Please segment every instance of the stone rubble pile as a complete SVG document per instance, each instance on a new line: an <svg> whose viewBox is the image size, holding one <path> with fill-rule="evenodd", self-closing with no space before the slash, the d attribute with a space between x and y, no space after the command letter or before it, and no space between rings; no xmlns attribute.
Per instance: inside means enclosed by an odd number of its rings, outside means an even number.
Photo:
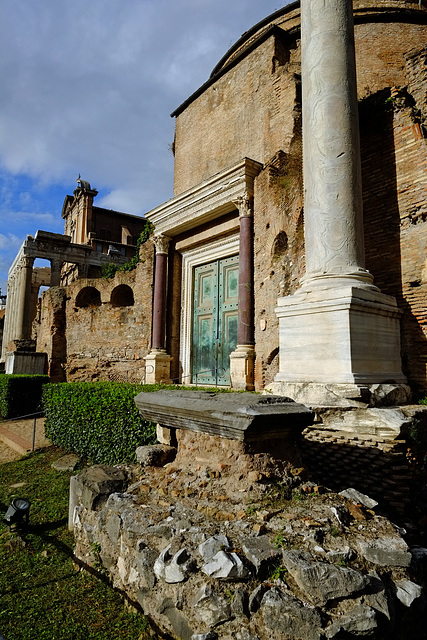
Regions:
<svg viewBox="0 0 427 640"><path fill-rule="evenodd" d="M227 475L205 467L180 473L170 462L163 467L90 467L71 479L70 518L76 541L75 555L85 564L102 570L120 590L149 616L160 630L182 640L311 640L367 637L382 640L399 639L404 628L407 637L421 639L427 637L423 616L426 599L421 585L427 562L427 549L410 549L403 538L401 530L375 511L376 502L352 489L336 494L304 480L303 469L291 469L279 480L255 473L240 494Z"/></svg>

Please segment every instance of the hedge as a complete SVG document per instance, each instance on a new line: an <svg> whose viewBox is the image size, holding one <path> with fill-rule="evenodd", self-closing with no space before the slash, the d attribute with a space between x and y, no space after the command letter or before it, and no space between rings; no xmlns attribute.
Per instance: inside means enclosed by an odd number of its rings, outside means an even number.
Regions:
<svg viewBox="0 0 427 640"><path fill-rule="evenodd" d="M94 463L115 464L126 462L135 462L135 451L138 446L155 442L155 425L141 419L134 400L135 396L142 391L152 391L160 388L156 385L143 385L115 382L103 382L76 382L51 384L45 387L42 400L45 414L45 429L47 437L55 444L80 454Z"/></svg>
<svg viewBox="0 0 427 640"><path fill-rule="evenodd" d="M41 410L42 387L49 382L49 377L42 375L8 374L0 374L0 418L4 419L24 416L35 413Z"/></svg>

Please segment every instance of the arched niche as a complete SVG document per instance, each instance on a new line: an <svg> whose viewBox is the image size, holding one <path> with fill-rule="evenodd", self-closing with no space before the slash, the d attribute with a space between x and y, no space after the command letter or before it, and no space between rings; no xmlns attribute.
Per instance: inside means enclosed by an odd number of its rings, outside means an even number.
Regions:
<svg viewBox="0 0 427 640"><path fill-rule="evenodd" d="M129 285L121 284L114 288L111 294L110 300L112 307L117 307L134 306L134 297L132 289Z"/></svg>
<svg viewBox="0 0 427 640"><path fill-rule="evenodd" d="M80 308L95 307L101 305L101 296L99 291L95 287L87 286L80 290L76 298L75 306Z"/></svg>

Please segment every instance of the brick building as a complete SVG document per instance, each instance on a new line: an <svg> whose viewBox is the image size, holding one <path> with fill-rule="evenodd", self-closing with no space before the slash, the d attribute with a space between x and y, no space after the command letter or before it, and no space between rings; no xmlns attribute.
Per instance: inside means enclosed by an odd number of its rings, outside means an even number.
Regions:
<svg viewBox="0 0 427 640"><path fill-rule="evenodd" d="M170 378L187 383L230 384L230 367L246 388L260 389L272 381L278 370L278 322L275 312L278 297L292 295L299 286L305 269L301 137L300 3L292 3L248 30L220 61L205 84L176 109L174 198L146 214L155 225L157 237L157 268L154 301L153 348L149 358L154 379ZM382 292L395 297L404 313L401 320L403 372L415 388L426 388L427 346L426 294L427 290L426 54L425 41L427 10L425 3L378 0L354 1L354 13L358 90L361 135L366 266Z"/></svg>
<svg viewBox="0 0 427 640"><path fill-rule="evenodd" d="M63 270L61 296L53 289L45 294L37 321L38 349L47 351L54 370L68 379L99 379L121 373L141 378L145 356L147 381L171 380L184 383L230 385L261 389L273 381L279 368L279 322L275 312L278 298L295 294L305 273L305 260L302 161L300 8L297 1L275 12L246 32L220 60L205 83L171 114L176 118L174 197L145 215L155 225L155 262L151 241L142 248L143 261L134 272L120 274L113 280L98 280L99 268L96 264L74 281L78 267L70 266ZM427 203L426 3L397 0L354 0L354 15L363 183L364 227L366 264L381 292L395 297L401 310L401 339L403 371L414 389L427 388ZM107 258L109 251L123 259L132 252L142 219L92 206L96 192L82 179L75 193L64 200L65 231L74 243L89 246L92 254ZM119 286L121 308L113 302Z"/></svg>

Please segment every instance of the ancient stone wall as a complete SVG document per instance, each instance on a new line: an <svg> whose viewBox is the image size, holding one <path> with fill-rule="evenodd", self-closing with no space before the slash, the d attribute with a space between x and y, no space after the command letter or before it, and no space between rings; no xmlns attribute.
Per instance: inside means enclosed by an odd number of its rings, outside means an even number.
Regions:
<svg viewBox="0 0 427 640"><path fill-rule="evenodd" d="M175 195L180 193L245 157L261 162L266 162L280 149L286 150L291 140L293 129L292 113L295 97L296 85L294 75L293 50L289 51L277 37L271 36L243 59L239 64L209 87L177 117L175 143Z"/></svg>
<svg viewBox="0 0 427 640"><path fill-rule="evenodd" d="M54 287L43 294L38 327L37 349L48 353L49 373L54 381L99 380L142 381L146 375L144 357L149 352L151 340L153 245L149 241L141 247L141 261L135 270L127 272L118 272L114 278L81 279L66 287Z"/></svg>
<svg viewBox="0 0 427 640"><path fill-rule="evenodd" d="M427 145L422 120L422 111L425 107L425 96L420 87L426 72L425 54L415 52L408 57L407 86L371 95L361 103L361 138L364 199L365 243L367 267L375 277L375 282L383 292L395 296L400 307L404 312L402 319L402 351L404 371L415 388L425 389L427 379L427 320L425 310L427 295L427 273L426 269L427 239Z"/></svg>

